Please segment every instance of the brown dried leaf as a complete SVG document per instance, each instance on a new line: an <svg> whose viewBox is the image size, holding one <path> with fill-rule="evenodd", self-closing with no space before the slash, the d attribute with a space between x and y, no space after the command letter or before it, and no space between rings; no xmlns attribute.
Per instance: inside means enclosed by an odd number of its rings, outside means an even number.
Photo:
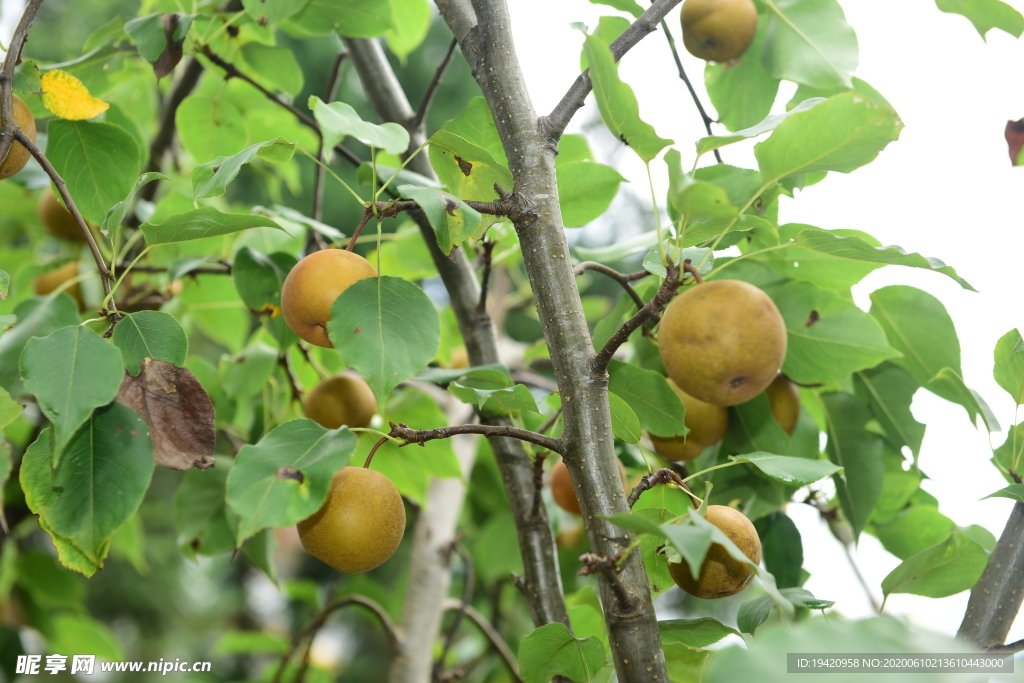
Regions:
<svg viewBox="0 0 1024 683"><path fill-rule="evenodd" d="M175 41L174 37L181 15L180 13L163 13L160 18L164 27L167 45L164 51L153 65L154 71L158 81L172 72L182 58L184 39Z"/></svg>
<svg viewBox="0 0 1024 683"><path fill-rule="evenodd" d="M119 390L116 400L134 410L150 427L156 463L170 469L185 470L194 467L205 469L214 465L215 424L213 407L208 395L191 371L166 362L147 358L143 361L141 373L136 378L126 373Z"/></svg>
<svg viewBox="0 0 1024 683"><path fill-rule="evenodd" d="M1017 121L1008 121L1005 130L1005 137L1008 144L1011 161L1013 165L1024 164L1024 162L1019 162L1021 150L1024 145L1024 119Z"/></svg>

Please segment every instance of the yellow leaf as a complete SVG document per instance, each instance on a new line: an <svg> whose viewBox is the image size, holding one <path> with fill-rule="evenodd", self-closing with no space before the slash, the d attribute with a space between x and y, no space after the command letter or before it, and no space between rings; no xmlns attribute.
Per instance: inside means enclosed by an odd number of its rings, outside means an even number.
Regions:
<svg viewBox="0 0 1024 683"><path fill-rule="evenodd" d="M69 120L83 120L95 117L109 108L109 104L91 96L85 85L74 76L66 72L58 70L44 71L41 78L43 91L42 102L45 108L58 117Z"/></svg>

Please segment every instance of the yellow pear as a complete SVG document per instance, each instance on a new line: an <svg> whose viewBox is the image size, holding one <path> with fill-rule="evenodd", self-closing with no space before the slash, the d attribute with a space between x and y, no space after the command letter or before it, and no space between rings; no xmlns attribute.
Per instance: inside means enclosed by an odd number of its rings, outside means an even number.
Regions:
<svg viewBox="0 0 1024 683"><path fill-rule="evenodd" d="M751 0L685 0L680 13L684 46L694 57L715 62L727 62L742 55L753 41L757 28L757 9Z"/></svg>
<svg viewBox="0 0 1024 683"><path fill-rule="evenodd" d="M733 406L749 400L764 390L776 378L785 358L787 346L787 331L782 316L772 300L756 286L737 280L716 280L690 287L674 299L665 311L659 326L659 353L668 375L683 391L705 402L718 406Z"/></svg>
<svg viewBox="0 0 1024 683"><path fill-rule="evenodd" d="M282 313L288 325L299 337L312 344L327 348L333 347L327 335L326 325L330 318L331 307L339 295L359 279L377 276L377 271L365 258L349 251L337 249L328 249L308 254L290 271L284 282L281 295Z"/></svg>
<svg viewBox="0 0 1024 683"><path fill-rule="evenodd" d="M451 354L449 365L451 369L462 369L470 367L468 352L465 347L457 347Z"/></svg>
<svg viewBox="0 0 1024 683"><path fill-rule="evenodd" d="M402 498L394 484L381 473L366 468L349 466L342 469L333 476L325 503L316 513L297 525L300 540L306 551L339 571L350 574L366 572L379 566L392 556L399 546L405 531L406 516Z"/></svg>
<svg viewBox="0 0 1024 683"><path fill-rule="evenodd" d="M336 429L343 425L355 428L364 428L368 426L377 408L375 397L367 382L360 376L354 373L345 373L324 380L311 391L303 402L303 406L306 416L327 429Z"/></svg>
<svg viewBox="0 0 1024 683"><path fill-rule="evenodd" d="M563 460L559 460L551 471L550 485L552 496L556 504L567 512L577 515L581 515L581 510L573 486L568 469ZM624 490L627 486L627 474L620 460L616 460Z"/></svg>
<svg viewBox="0 0 1024 683"><path fill-rule="evenodd" d="M668 384L680 398L685 408L684 424L690 430L686 436L672 437L660 437L652 434L651 439L655 451L665 459L676 461L689 461L695 459L706 448L720 441L726 434L729 424L729 412L727 408L713 405L697 399L682 391L670 378Z"/></svg>
<svg viewBox="0 0 1024 683"><path fill-rule="evenodd" d="M791 435L795 429L800 414L801 402L798 387L784 375L780 374L767 388L766 392L770 401L771 411L775 419L786 432Z"/></svg>
<svg viewBox="0 0 1024 683"><path fill-rule="evenodd" d="M21 143L14 141L6 157L0 165L0 180L6 179L20 171L27 163L32 154ZM12 94L12 108L15 122L34 143L37 138L37 131L34 118L29 108L22 99ZM0 126L4 123L0 116Z"/></svg>
<svg viewBox="0 0 1024 683"><path fill-rule="evenodd" d="M50 233L57 237L74 242L85 243L86 239L74 217L61 200L49 189L45 189L41 196L38 209L40 217L44 225Z"/></svg>
<svg viewBox="0 0 1024 683"><path fill-rule="evenodd" d="M702 599L715 599L734 595L744 589L753 578L754 572L750 566L731 557L722 545L714 543L709 549L701 566L698 579L694 580L685 558L679 563L668 563L668 569L675 583L687 593ZM760 541L756 529L748 518L736 509L719 505L709 505L706 510L706 520L721 530L755 565L760 562L762 553Z"/></svg>

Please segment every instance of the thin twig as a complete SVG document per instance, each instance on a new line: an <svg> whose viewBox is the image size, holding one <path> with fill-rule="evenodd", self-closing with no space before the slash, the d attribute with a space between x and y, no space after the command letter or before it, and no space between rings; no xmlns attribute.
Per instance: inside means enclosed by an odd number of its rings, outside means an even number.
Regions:
<svg viewBox="0 0 1024 683"><path fill-rule="evenodd" d="M210 267L205 267L193 268L183 275L204 274L232 275L232 264L225 262L220 262L224 268ZM142 265L138 264L130 267L134 272L145 273L163 273L168 272L171 268L164 266L160 266ZM127 269L131 263L120 263L115 267L120 271Z"/></svg>
<svg viewBox="0 0 1024 683"><path fill-rule="evenodd" d="M628 506L631 510L643 492L652 489L656 486L662 484L674 483L682 487L690 497L692 503L695 509L699 508L700 501L692 492L684 480L674 471L668 468L662 468L644 476L641 480L628 496L627 501Z"/></svg>
<svg viewBox="0 0 1024 683"><path fill-rule="evenodd" d="M534 492L532 510L532 516L539 519L542 503L542 492L544 484L543 477L544 472L543 465L547 456L546 452L542 451L534 454L533 465L533 476Z"/></svg>
<svg viewBox="0 0 1024 683"><path fill-rule="evenodd" d="M646 304L640 297L630 283L631 282L642 278L650 274L648 271L638 271L637 273L625 274L619 272L603 264L590 261L585 261L577 265L574 269L574 274L578 276L587 270L593 270L603 274L619 283L625 290L630 297L636 304L638 308L642 308Z"/></svg>
<svg viewBox="0 0 1024 683"><path fill-rule="evenodd" d="M591 359L591 376L596 377L603 377L607 372L608 366L618 348L627 341L630 335L646 321L659 314L676 294L679 284L679 266L670 263L667 270L666 278L653 298L619 328L606 343L602 349Z"/></svg>
<svg viewBox="0 0 1024 683"><path fill-rule="evenodd" d="M108 297L111 293L111 284L115 279L110 272L106 264L89 227L70 195L65 182L43 153L28 136L19 128L14 133L14 137L31 153L54 183L67 208L74 218L85 238L97 267L103 287L104 294ZM122 317L118 311L112 296L106 306L111 326L108 332L112 331L113 327Z"/></svg>
<svg viewBox="0 0 1024 683"><path fill-rule="evenodd" d="M302 401L303 390L301 384L292 369L286 354L282 354L278 360L279 364L284 370L289 380L293 401L300 402Z"/></svg>
<svg viewBox="0 0 1024 683"><path fill-rule="evenodd" d="M424 94L419 106L415 114L406 127L408 130L413 131L417 129L422 125L444 73L452 57L458 41L453 38L444 58L438 67Z"/></svg>
<svg viewBox="0 0 1024 683"><path fill-rule="evenodd" d="M23 49L28 36L28 32L34 21L43 0L30 0L23 11L9 45L3 64L0 68L0 121L4 122L0 130L0 164L5 160L14 141L15 133L19 128L15 120L13 109L13 92L14 70L20 60Z"/></svg>
<svg viewBox="0 0 1024 683"><path fill-rule="evenodd" d="M428 441L449 438L456 435L465 434L480 434L490 437L507 437L514 438L539 445L549 450L562 454L564 449L560 440L528 430L505 425L494 425L468 424L428 430L414 430L404 424L391 422L389 436L403 439L407 442L402 447L412 444L423 444Z"/></svg>
<svg viewBox="0 0 1024 683"><path fill-rule="evenodd" d="M487 313L487 309L486 305L492 266L492 256L496 243L490 240L484 240L482 244L482 251L481 255L482 259L483 269L481 280L481 288L480 299L477 308L477 313L482 315Z"/></svg>
<svg viewBox="0 0 1024 683"><path fill-rule="evenodd" d="M683 267L684 271L692 276L694 280L697 284L703 284L703 279L700 274L698 270L692 265L690 259L686 259L683 263Z"/></svg>
<svg viewBox="0 0 1024 683"><path fill-rule="evenodd" d="M388 441L387 437L382 437L377 441L371 449L365 461L363 467L369 469L371 463L374 456L377 451L384 443Z"/></svg>
<svg viewBox="0 0 1024 683"><path fill-rule="evenodd" d="M619 575L620 570L618 563L626 551L624 550L613 557L607 558L591 553L586 553L580 556L579 560L584 566L578 571L578 575L587 575L597 573L603 574L608 580L616 599L616 609L624 616L638 612L643 609L642 601L628 590Z"/></svg>
<svg viewBox="0 0 1024 683"><path fill-rule="evenodd" d="M296 345L300 352L308 363L311 365L318 375L321 381L327 379L328 375L320 366L319 364L312 359L309 348L305 344L299 343Z"/></svg>
<svg viewBox="0 0 1024 683"><path fill-rule="evenodd" d="M462 603L456 613L455 618L446 636L442 650L434 665L433 674L434 679L440 679L446 658L454 643L456 635L466 611L471 602L475 582L473 562L466 550L459 543L453 543L452 548L462 559L464 571Z"/></svg>
<svg viewBox="0 0 1024 683"><path fill-rule="evenodd" d="M470 605L463 605L460 601L449 598L444 603L445 610L463 609L466 616L478 627L501 657L510 672L518 682L523 683L519 675L519 668L514 655L499 633L495 630L482 614Z"/></svg>
<svg viewBox="0 0 1024 683"><path fill-rule="evenodd" d="M364 227L373 215L370 211L364 211L364 214L354 231L346 249L348 251L352 252Z"/></svg>
<svg viewBox="0 0 1024 683"><path fill-rule="evenodd" d="M696 106L705 126L708 136L712 136L711 123L715 121L708 115L701 102L692 84L685 71L681 60L677 50L674 38L668 28L667 24L664 20L660 23L664 31L677 68L679 77L685 84ZM719 150L716 147L714 154L718 163L724 163Z"/></svg>
<svg viewBox="0 0 1024 683"><path fill-rule="evenodd" d="M563 411L562 407L559 407L553 415L538 428L538 433L543 434L547 432L550 428L556 424Z"/></svg>
<svg viewBox="0 0 1024 683"><path fill-rule="evenodd" d="M277 669L272 679L272 683L280 683L286 665L291 660L302 641L308 637L312 639L323 625L332 613L350 605L359 605L374 613L384 629L393 651L397 650L401 637L395 625L383 607L371 599L357 595L339 599L331 603L314 616L301 632L294 637L287 652L282 656Z"/></svg>
<svg viewBox="0 0 1024 683"><path fill-rule="evenodd" d="M1024 651L1024 640L1019 640L1012 643L999 645L995 645L985 648L985 652L1001 654L1012 654Z"/></svg>

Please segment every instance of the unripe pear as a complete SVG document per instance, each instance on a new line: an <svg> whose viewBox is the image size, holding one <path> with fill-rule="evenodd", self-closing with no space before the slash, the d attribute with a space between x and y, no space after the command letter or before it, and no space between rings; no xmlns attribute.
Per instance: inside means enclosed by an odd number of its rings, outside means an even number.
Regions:
<svg viewBox="0 0 1024 683"><path fill-rule="evenodd" d="M743 403L765 390L778 374L786 355L787 332L783 318L772 300L756 286L737 280L716 280L690 287L672 301L663 314L658 333L659 353L668 375L683 391L707 403L724 407Z"/></svg>
<svg viewBox="0 0 1024 683"><path fill-rule="evenodd" d="M680 461L689 461L695 459L706 448L722 440L727 432L729 424L729 412L727 408L713 405L700 400L682 391L670 378L668 384L680 398L685 408L684 424L690 430L686 436L670 437L661 437L651 434L651 440L657 453L667 460Z"/></svg>
<svg viewBox="0 0 1024 683"><path fill-rule="evenodd" d="M338 296L354 283L363 278L377 276L377 271L366 259L350 251L335 249L326 249L309 254L293 267L286 278L282 288L281 297L282 313L288 325L299 337L312 344L327 348L332 348L325 326L330 319L331 307Z"/></svg>
<svg viewBox="0 0 1024 683"><path fill-rule="evenodd" d="M381 565L395 553L404 535L406 516L402 498L394 484L381 473L366 468L347 466L333 476L325 503L314 515L298 523L297 528L301 542L306 551L339 571L350 574L366 572Z"/></svg>
<svg viewBox="0 0 1024 683"><path fill-rule="evenodd" d="M796 385L784 375L780 374L769 386L766 390L770 403L772 413L775 419L788 434L792 435L800 415L801 403L799 391Z"/></svg>
<svg viewBox="0 0 1024 683"><path fill-rule="evenodd" d="M697 58L717 62L727 62L742 55L753 41L757 28L757 9L751 0L685 0L681 12L681 20L683 40L686 49Z"/></svg>
<svg viewBox="0 0 1024 683"><path fill-rule="evenodd" d="M0 165L0 180L6 179L20 171L27 163L32 154L21 143L14 141L6 157ZM34 118L29 108L22 99L12 94L12 105L14 120L21 130L35 143L37 137L37 131ZM0 113L0 127L5 123L2 118L2 113Z"/></svg>
<svg viewBox="0 0 1024 683"><path fill-rule="evenodd" d="M78 262L72 261L51 272L36 277L33 283L33 293L38 296L44 296L53 292L70 279L77 277L79 273ZM80 294L79 284L76 282L63 290L77 302L80 310L84 307Z"/></svg>
<svg viewBox="0 0 1024 683"><path fill-rule="evenodd" d="M567 512L577 515L581 515L581 510L574 490L569 472L563 460L559 460L551 471L550 485L552 496L556 504ZM627 485L627 474L620 460L616 459L619 473L624 489Z"/></svg>
<svg viewBox="0 0 1024 683"><path fill-rule="evenodd" d="M462 369L470 367L468 352L465 347L459 347L451 353L449 365L451 369Z"/></svg>
<svg viewBox="0 0 1024 683"><path fill-rule="evenodd" d="M80 243L85 243L86 239L72 213L67 209L62 200L57 197L50 189L44 189L41 196L38 209L40 217L44 225L51 234L59 238Z"/></svg>
<svg viewBox="0 0 1024 683"><path fill-rule="evenodd" d="M687 593L702 599L715 599L734 595L744 589L753 578L754 572L750 566L731 557L721 544L713 543L709 549L701 566L698 579L694 580L685 558L679 563L668 563L668 569L675 583ZM745 515L729 506L709 505L706 510L706 520L717 527L756 565L760 562L762 553L760 541L755 527Z"/></svg>
<svg viewBox="0 0 1024 683"><path fill-rule="evenodd" d="M336 429L343 425L354 428L364 428L368 426L377 408L376 399L368 383L356 373L345 373L324 380L313 389L302 403L306 416L327 429Z"/></svg>

